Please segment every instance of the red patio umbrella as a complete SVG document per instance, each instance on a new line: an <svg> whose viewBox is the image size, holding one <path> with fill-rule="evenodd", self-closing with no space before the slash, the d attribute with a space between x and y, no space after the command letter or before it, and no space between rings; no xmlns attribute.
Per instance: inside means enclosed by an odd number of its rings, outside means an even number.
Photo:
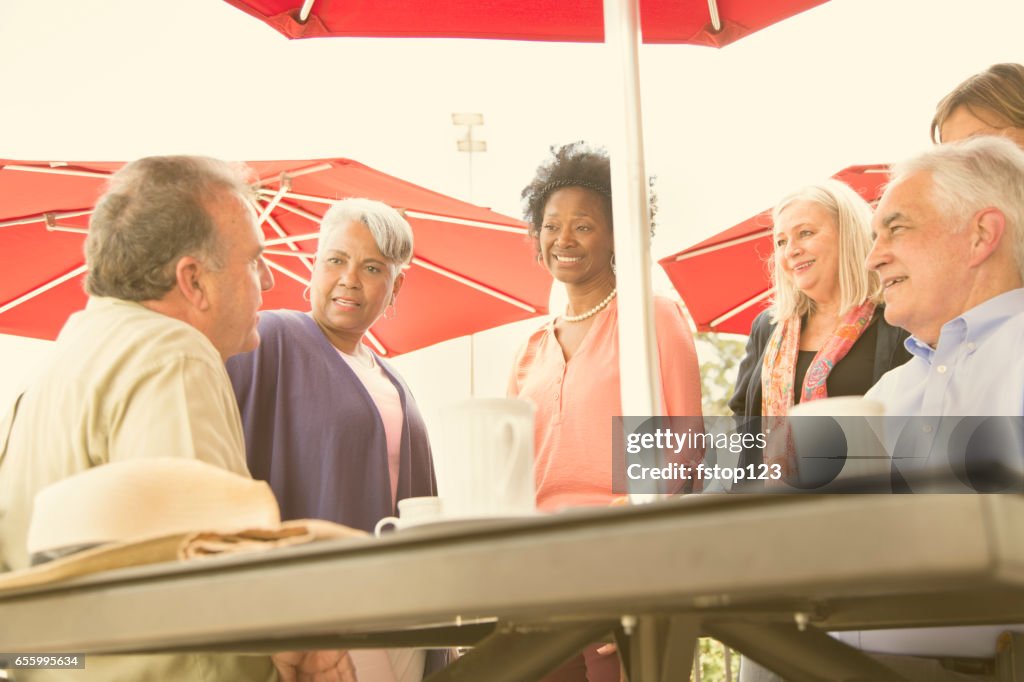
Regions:
<svg viewBox="0 0 1024 682"><path fill-rule="evenodd" d="M289 38L303 38L337 36L467 38L584 42L603 42L604 24L601 0L409 0L382 2L376 0L225 0L230 4L264 21ZM827 0L639 0L644 43L680 43L721 47L749 34L809 8L822 4Z"/></svg>
<svg viewBox="0 0 1024 682"><path fill-rule="evenodd" d="M344 36L484 38L579 41L605 41L621 67L610 77L611 91L621 96L624 130L606 140L612 153L612 183L615 196L614 222L631 227L616 232L620 321L619 339L625 351L619 360L624 414L657 414L660 409L660 378L656 370L657 363L650 276L649 227L641 122L638 53L640 31L647 42L691 43L720 47L759 29L820 4L828 0L566 0L393 0L224 0L271 25L289 37Z"/></svg>
<svg viewBox="0 0 1024 682"><path fill-rule="evenodd" d="M748 334L754 318L769 304L773 289L770 281L768 262L773 250L771 208L760 213L712 237L659 261L685 303L699 330L743 334ZM880 197L888 178L886 165L863 165L846 168L833 176L849 185L870 203L875 203Z"/></svg>
<svg viewBox="0 0 1024 682"><path fill-rule="evenodd" d="M338 158L301 161L257 161L247 164L254 170L255 205L268 244L266 259L275 274L276 286L264 295L264 308L308 309L301 295L309 279L318 221L333 200L346 197L365 197L380 200L401 210L414 229L415 251L395 318L378 322L367 336L379 353L394 356L445 340L546 313L551 278L532 262L532 249L522 222L390 176L351 160ZM70 314L84 306L82 246L92 208L110 174L122 166L120 162L51 162L0 160L0 333L53 339Z"/></svg>

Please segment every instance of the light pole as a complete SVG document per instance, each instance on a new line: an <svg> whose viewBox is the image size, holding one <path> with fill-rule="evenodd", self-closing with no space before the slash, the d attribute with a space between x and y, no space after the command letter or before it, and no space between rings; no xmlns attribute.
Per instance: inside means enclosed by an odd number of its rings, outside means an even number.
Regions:
<svg viewBox="0 0 1024 682"><path fill-rule="evenodd" d="M484 122L483 113L452 113L452 125L465 127L465 135L457 140L457 150L468 154L468 201L473 202L473 154L487 151L486 141L474 138L472 129L477 126L482 126Z"/></svg>
<svg viewBox="0 0 1024 682"><path fill-rule="evenodd" d="M452 122L453 126L465 126L465 135L457 140L457 151L467 153L468 161L468 191L467 200L473 203L473 153L485 152L487 148L486 141L473 138L473 127L482 126L484 122L483 113L452 113ZM469 393L471 397L475 396L475 343L474 334L469 334Z"/></svg>

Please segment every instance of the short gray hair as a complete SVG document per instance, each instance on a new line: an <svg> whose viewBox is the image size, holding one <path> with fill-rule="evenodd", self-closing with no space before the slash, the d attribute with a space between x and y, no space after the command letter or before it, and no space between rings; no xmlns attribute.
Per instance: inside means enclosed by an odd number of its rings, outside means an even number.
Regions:
<svg viewBox="0 0 1024 682"><path fill-rule="evenodd" d="M807 186L785 196L777 203L772 212L773 226L778 223L781 213L796 201L807 201L818 205L828 212L836 226L838 235L838 267L840 314L844 314L866 300L881 301L882 291L878 273L866 270L864 263L871 248L869 232L872 215L871 207L859 194L846 184L836 179L829 179ZM782 273L778 265L778 247L773 246L771 269L775 293L770 315L773 322L807 314L814 310L814 302L796 287L791 278Z"/></svg>
<svg viewBox="0 0 1024 682"><path fill-rule="evenodd" d="M107 190L97 203L92 215L84 248L88 270L84 287L91 296L105 296L134 301L158 300L174 287L176 276L175 267L180 258L189 255L210 259L217 268L222 258L222 249L214 223L209 213L209 203L229 193L238 194L241 200L249 195L250 190L243 180L243 168L207 157L185 156L146 157L128 164L111 177Z"/></svg>
<svg viewBox="0 0 1024 682"><path fill-rule="evenodd" d="M978 211L990 207L998 208L1005 216L1018 270L1024 279L1024 152L1011 141L1003 137L979 135L953 143L938 146L893 166L890 184L900 182L912 174L921 172L930 174L932 182L931 198L939 212L945 217L953 232L961 231Z"/></svg>
<svg viewBox="0 0 1024 682"><path fill-rule="evenodd" d="M397 210L380 201L362 198L347 198L334 203L326 213L321 221L317 252L319 257L333 232L344 227L352 222L359 222L368 228L383 256L400 268L411 261L413 254L413 234L408 222Z"/></svg>

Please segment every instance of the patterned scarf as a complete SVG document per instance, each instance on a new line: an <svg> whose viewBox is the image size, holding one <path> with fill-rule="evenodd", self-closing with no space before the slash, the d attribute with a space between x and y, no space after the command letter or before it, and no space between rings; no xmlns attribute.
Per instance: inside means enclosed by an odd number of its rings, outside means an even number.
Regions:
<svg viewBox="0 0 1024 682"><path fill-rule="evenodd" d="M767 344L762 363L762 417L784 417L795 403L794 384L801 328L801 318L797 316L777 324ZM817 353L808 368L801 389L801 402L827 398L827 378L838 362L844 358L850 349L863 333L872 319L877 304L869 300L850 310L840 321L836 329ZM796 471L795 454L792 447L781 447L765 453L765 463L770 464L781 464L784 477ZM780 426L772 420L765 420L763 426L770 428Z"/></svg>

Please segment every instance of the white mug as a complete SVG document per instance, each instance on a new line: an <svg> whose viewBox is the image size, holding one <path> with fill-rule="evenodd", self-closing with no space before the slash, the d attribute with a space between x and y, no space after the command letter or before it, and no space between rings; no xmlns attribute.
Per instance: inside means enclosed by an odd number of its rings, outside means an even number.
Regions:
<svg viewBox="0 0 1024 682"><path fill-rule="evenodd" d="M843 396L799 403L790 408L788 417L792 418L789 424L800 461L798 477L802 484L809 485L816 491L827 492L842 480L861 477L876 477L883 481L891 472L891 461L884 447L884 407L881 403L858 396ZM821 442L835 442L840 430L847 446L845 461L814 459L814 455L824 455L829 448L819 448ZM822 485L817 485L816 478L821 478ZM832 434L822 433L831 429ZM830 417L835 421L820 418ZM819 419L811 420L807 417L815 417Z"/></svg>
<svg viewBox="0 0 1024 682"><path fill-rule="evenodd" d="M390 516L380 519L375 526L374 533L378 538L387 527L392 527L396 530L442 519L443 504L440 498L431 496L404 498L398 502L398 517Z"/></svg>
<svg viewBox="0 0 1024 682"><path fill-rule="evenodd" d="M434 458L439 494L444 501L444 517L449 518L465 518L522 515L535 512L535 489L533 459L534 429L534 405L526 401L515 399L467 399L441 410Z"/></svg>

